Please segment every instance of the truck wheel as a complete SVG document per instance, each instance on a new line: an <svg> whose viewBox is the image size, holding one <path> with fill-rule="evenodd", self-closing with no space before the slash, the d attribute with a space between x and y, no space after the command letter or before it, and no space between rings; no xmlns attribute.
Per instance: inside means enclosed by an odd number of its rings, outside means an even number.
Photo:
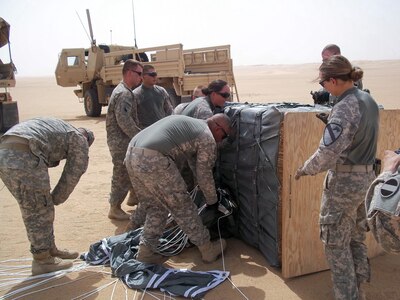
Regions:
<svg viewBox="0 0 400 300"><path fill-rule="evenodd" d="M98 96L96 90L92 89L85 91L84 101L84 105L85 111L87 116L92 117L99 117L101 114L102 107L98 100Z"/></svg>

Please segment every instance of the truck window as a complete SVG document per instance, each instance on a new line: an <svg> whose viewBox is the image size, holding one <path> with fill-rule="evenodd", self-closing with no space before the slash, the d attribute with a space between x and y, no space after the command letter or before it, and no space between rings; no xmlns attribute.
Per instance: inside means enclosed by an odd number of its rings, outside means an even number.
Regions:
<svg viewBox="0 0 400 300"><path fill-rule="evenodd" d="M69 56L68 55L67 60L68 67L74 66L78 66L79 64L79 57L77 56Z"/></svg>

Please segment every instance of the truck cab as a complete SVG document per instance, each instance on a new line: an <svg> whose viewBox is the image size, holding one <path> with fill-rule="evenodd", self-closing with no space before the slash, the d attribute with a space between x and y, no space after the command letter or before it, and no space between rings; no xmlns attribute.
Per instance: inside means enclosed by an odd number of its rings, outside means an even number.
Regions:
<svg viewBox="0 0 400 300"><path fill-rule="evenodd" d="M62 49L55 73L57 84L64 87L78 87L74 92L79 99L83 99L86 116L99 117L103 106L107 106L112 92L115 87L122 79L122 70L124 62L131 58L153 65L158 74L158 84L166 89L170 95L171 101L174 106L189 99L194 88L199 85L207 86L212 81L218 79L225 80L231 86L233 93L239 101L235 82L229 45L217 46L184 50L182 44L176 44L144 48L113 45L97 45L93 44L90 48Z"/></svg>
<svg viewBox="0 0 400 300"><path fill-rule="evenodd" d="M17 102L12 99L11 95L7 89L16 85L15 74L16 69L14 64L11 58L11 50L9 42L9 38L10 26L4 19L0 17L0 47L8 45L9 54L9 58L1 58L0 59L0 132L4 132L19 122L19 118ZM6 59L9 61L6 63Z"/></svg>

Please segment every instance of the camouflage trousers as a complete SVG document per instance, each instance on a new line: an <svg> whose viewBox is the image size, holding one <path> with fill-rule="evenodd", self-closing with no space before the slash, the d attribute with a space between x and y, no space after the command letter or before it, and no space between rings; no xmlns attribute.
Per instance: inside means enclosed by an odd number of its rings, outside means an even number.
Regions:
<svg viewBox="0 0 400 300"><path fill-rule="evenodd" d="M155 251L159 243L159 239L165 230L168 213L170 213L178 225L187 235L193 244L200 246L209 241L210 237L208 229L202 223L197 211L197 207L191 199L184 181L175 163L169 158L153 150L129 147L127 153L125 163L133 185L139 200L139 206L132 217L132 221L140 220L144 212L146 216L144 226L141 242Z"/></svg>
<svg viewBox="0 0 400 300"><path fill-rule="evenodd" d="M325 247L325 254L332 273L333 287L335 299L359 299L359 287L361 283L369 282L370 278L370 268L367 253L367 249L364 243L366 235L367 227L366 214L364 204L364 197L368 187L375 177L374 171L367 173L355 173L335 172L331 170L327 173L325 181L320 213L320 237Z"/></svg>
<svg viewBox="0 0 400 300"><path fill-rule="evenodd" d="M111 183L111 190L109 200L111 206L119 205L123 202L127 195L128 191L132 194L133 198L135 194L132 187L124 162L126 151L110 151L112 157L113 167L113 171Z"/></svg>
<svg viewBox="0 0 400 300"><path fill-rule="evenodd" d="M54 232L53 227L55 212L50 192L50 183L48 169L44 162L35 156L30 152L7 149L0 149L0 177L10 192L18 202L29 241L31 245L31 252L35 254L48 250L54 246Z"/></svg>

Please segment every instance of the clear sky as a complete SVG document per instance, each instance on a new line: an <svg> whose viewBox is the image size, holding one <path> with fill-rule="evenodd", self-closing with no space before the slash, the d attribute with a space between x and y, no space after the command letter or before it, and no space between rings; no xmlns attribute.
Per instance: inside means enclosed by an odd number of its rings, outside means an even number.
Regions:
<svg viewBox="0 0 400 300"><path fill-rule="evenodd" d="M371 60L400 59L400 0L394 0L201 0L133 0L136 29L136 38L139 48L181 43L185 49L230 44L234 66L266 64L293 64L319 62L321 49L328 43L336 43L342 48L342 54L352 61L359 60ZM128 46L134 45L134 36L132 0L0 0L0 14L11 26L11 47L13 60L18 70L18 76L42 76L53 75L61 48L85 48L90 46L89 39L82 25L88 30L86 9L90 10L94 36L98 43L117 44ZM4 46L0 51L0 58L4 61L8 61L8 50Z"/></svg>

